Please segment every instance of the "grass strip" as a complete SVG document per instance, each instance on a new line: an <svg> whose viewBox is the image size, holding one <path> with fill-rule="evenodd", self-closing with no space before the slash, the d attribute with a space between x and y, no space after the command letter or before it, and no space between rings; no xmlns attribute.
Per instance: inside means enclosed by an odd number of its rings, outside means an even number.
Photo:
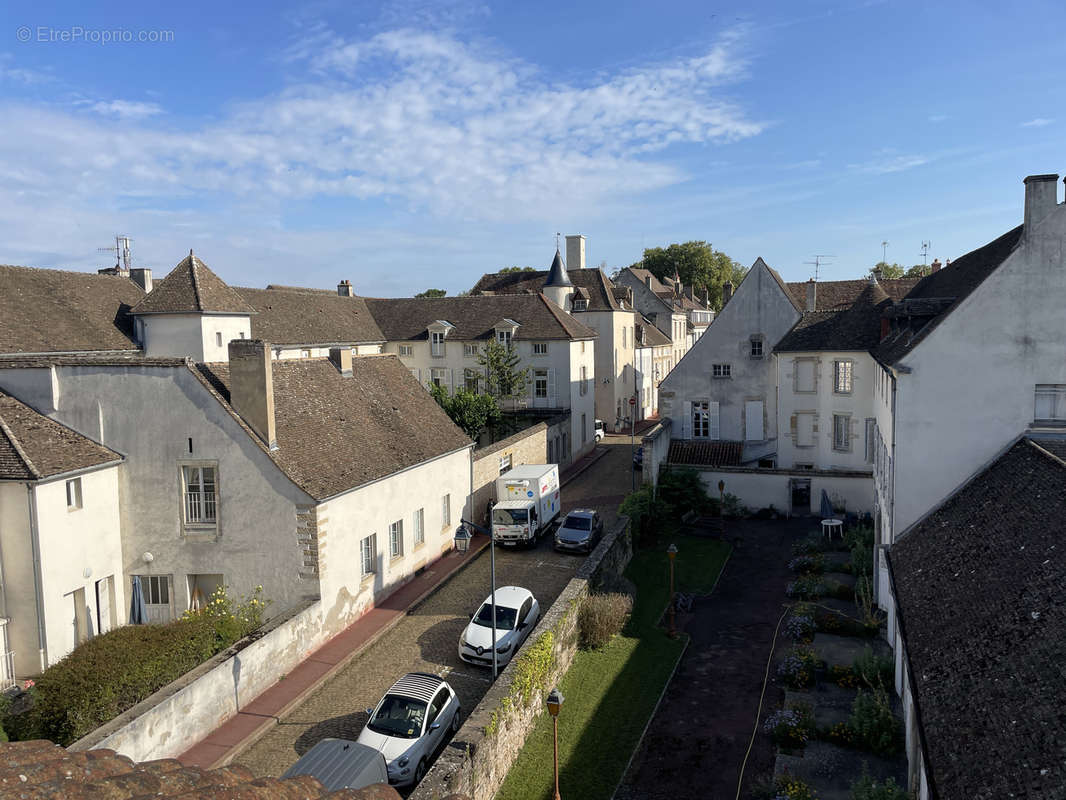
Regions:
<svg viewBox="0 0 1066 800"><path fill-rule="evenodd" d="M682 639L672 640L658 624L669 597L668 560L664 548L636 552L626 571L626 577L636 585L635 609L625 630L599 651L579 651L559 686L565 698L559 719L560 795L591 800L609 800L684 648ZM496 798L500 800L545 800L553 794L553 741L551 716L542 712ZM730 552L729 545L721 541L691 537L676 537L678 552L675 564L676 590L694 594L709 594Z"/></svg>

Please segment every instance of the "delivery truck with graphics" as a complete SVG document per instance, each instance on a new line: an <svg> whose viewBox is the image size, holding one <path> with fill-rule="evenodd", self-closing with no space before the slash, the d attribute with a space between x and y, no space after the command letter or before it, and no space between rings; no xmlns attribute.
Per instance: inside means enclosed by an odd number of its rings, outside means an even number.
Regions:
<svg viewBox="0 0 1066 800"><path fill-rule="evenodd" d="M496 482L496 502L492 509L491 522L494 539L501 544L511 546L522 544L533 545L540 535L553 529L559 519L561 508L558 464L537 465L528 464L515 467L500 476Z"/></svg>

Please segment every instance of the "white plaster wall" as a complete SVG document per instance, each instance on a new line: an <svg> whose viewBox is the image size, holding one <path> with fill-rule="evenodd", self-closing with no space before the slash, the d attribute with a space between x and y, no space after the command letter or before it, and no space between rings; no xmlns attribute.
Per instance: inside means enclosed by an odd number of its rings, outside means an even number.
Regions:
<svg viewBox="0 0 1066 800"><path fill-rule="evenodd" d="M204 361L204 348L203 335L199 314L152 314L137 316L144 324L144 341L142 345L146 356L155 357L189 357L196 361Z"/></svg>
<svg viewBox="0 0 1066 800"><path fill-rule="evenodd" d="M351 619L411 577L416 570L433 562L453 548L453 536L462 516L470 520L466 507L471 491L471 447L422 464L329 500L318 507L320 546L322 550L320 573L322 597L326 608ZM377 571L366 579L361 576L360 543L366 536L377 533ZM394 560L389 557L389 524L403 520L404 555ZM414 511L424 507L425 544L414 547ZM451 519L446 525L442 520L442 496L451 494Z"/></svg>
<svg viewBox="0 0 1066 800"><path fill-rule="evenodd" d="M791 507L790 482L791 478L809 478L811 482L811 506L806 512L816 516L820 515L820 500L822 490L845 499L847 510L862 513L871 510L873 505L873 491L870 479L862 476L841 476L809 471L734 471L723 469L697 468L709 494L715 497L719 496L718 482L725 481L725 492L737 495L746 507L755 510L773 505L779 512L787 512Z"/></svg>
<svg viewBox="0 0 1066 800"><path fill-rule="evenodd" d="M5 602L4 614L12 621L8 624L9 646L15 653L15 671L20 676L38 674L41 670L41 659L39 655L37 619L30 524L29 490L24 482L0 482L0 555L3 565L3 594Z"/></svg>
<svg viewBox="0 0 1066 800"><path fill-rule="evenodd" d="M569 426L568 447L572 460L588 452L595 446L594 423L596 418L595 399L596 374L595 369L595 342L591 340L570 342L569 390L571 414ZM581 393L581 366L586 367L587 387L585 394ZM585 418L585 442L582 444L582 414Z"/></svg>
<svg viewBox="0 0 1066 800"><path fill-rule="evenodd" d="M54 371L50 368L26 368L6 370L1 388L41 413L47 415L54 411L58 402L58 384L54 379Z"/></svg>
<svg viewBox="0 0 1066 800"><path fill-rule="evenodd" d="M274 360L282 360L306 358L329 358L331 347L311 346L306 347L289 345L281 346L272 343L272 356ZM381 354L383 350L383 344L360 344L351 346L352 356ZM305 351L310 351L310 356L304 355Z"/></svg>
<svg viewBox="0 0 1066 800"><path fill-rule="evenodd" d="M113 575L114 589L114 617L116 627L126 622L128 615L123 567L119 494L120 467L117 465L79 475L82 486L82 505L80 509L68 510L66 500L66 478L37 484L35 489L41 564L41 583L48 662L53 665L73 649L77 643L75 639L73 599L68 595L78 589L84 589L91 634L98 634L96 581ZM24 665L35 660L20 657L19 662Z"/></svg>
<svg viewBox="0 0 1066 800"><path fill-rule="evenodd" d="M230 341L234 339L251 338L251 326L250 317L246 315L214 315L206 314L201 317L201 333L203 358L198 360L209 362L228 362L228 346ZM221 334L221 344L219 344L217 334Z"/></svg>
<svg viewBox="0 0 1066 800"><path fill-rule="evenodd" d="M1066 384L1063 310L1066 306L1066 260L1062 257L1066 238L1066 207L1060 205L1023 240L1017 249L901 362L912 371L897 377L894 537L940 503L943 498L1001 452L1033 423L1035 384Z"/></svg>
<svg viewBox="0 0 1066 800"><path fill-rule="evenodd" d="M842 352L823 351L806 353L792 352L778 354L779 388L778 430L782 432L778 444L778 465L787 469L798 463L813 463L816 469L872 470L873 466L866 461L866 419L875 419L874 386L880 375L881 369L866 352ZM816 430L813 448L794 444L790 431L790 417L800 411L816 411ZM794 379L796 362L801 359L814 359L817 375L815 393L796 393ZM833 446L833 414L850 414L850 450L836 451ZM833 391L834 363L838 360L852 361L852 393L839 395Z"/></svg>
<svg viewBox="0 0 1066 800"><path fill-rule="evenodd" d="M622 402L624 408L623 416L628 415L628 400L633 392L635 345L633 338L636 317L633 311L585 311L574 314L574 318L598 332L595 342L595 416L603 421L610 428L614 428L618 415L618 402ZM626 332L623 346L623 328Z"/></svg>

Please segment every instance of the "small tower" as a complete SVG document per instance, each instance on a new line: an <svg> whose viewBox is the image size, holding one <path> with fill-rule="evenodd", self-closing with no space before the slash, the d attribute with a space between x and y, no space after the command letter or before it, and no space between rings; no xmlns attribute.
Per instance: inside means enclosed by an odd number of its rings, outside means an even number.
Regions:
<svg viewBox="0 0 1066 800"><path fill-rule="evenodd" d="M574 288L563 263L559 249L557 248L549 273L541 291L548 299L564 311L569 311L571 306L571 299L574 292Z"/></svg>

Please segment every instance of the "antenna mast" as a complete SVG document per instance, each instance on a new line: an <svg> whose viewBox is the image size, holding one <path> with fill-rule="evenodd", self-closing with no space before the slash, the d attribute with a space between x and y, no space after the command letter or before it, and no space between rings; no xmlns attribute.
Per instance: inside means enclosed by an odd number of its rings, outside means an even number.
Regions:
<svg viewBox="0 0 1066 800"><path fill-rule="evenodd" d="M115 237L115 246L107 248L98 248L98 251L105 252L111 252L116 254L116 268L120 268L124 271L128 272L131 268L132 264L131 249L131 238L127 235L117 234Z"/></svg>
<svg viewBox="0 0 1066 800"><path fill-rule="evenodd" d="M815 281L817 282L819 278L819 269L823 264L828 265L824 260L825 259L833 258L836 256L829 254L817 254L813 256L814 260L812 261L806 261L802 263L812 265L815 267L814 276Z"/></svg>
<svg viewBox="0 0 1066 800"><path fill-rule="evenodd" d="M887 247L889 243L887 240L883 240L881 244L883 252L882 263L887 263L887 256L886 258L887 251Z"/></svg>
<svg viewBox="0 0 1066 800"><path fill-rule="evenodd" d="M931 246L931 241L927 240L922 240L921 252L923 259L923 266L925 266L927 262L927 258L928 252Z"/></svg>

